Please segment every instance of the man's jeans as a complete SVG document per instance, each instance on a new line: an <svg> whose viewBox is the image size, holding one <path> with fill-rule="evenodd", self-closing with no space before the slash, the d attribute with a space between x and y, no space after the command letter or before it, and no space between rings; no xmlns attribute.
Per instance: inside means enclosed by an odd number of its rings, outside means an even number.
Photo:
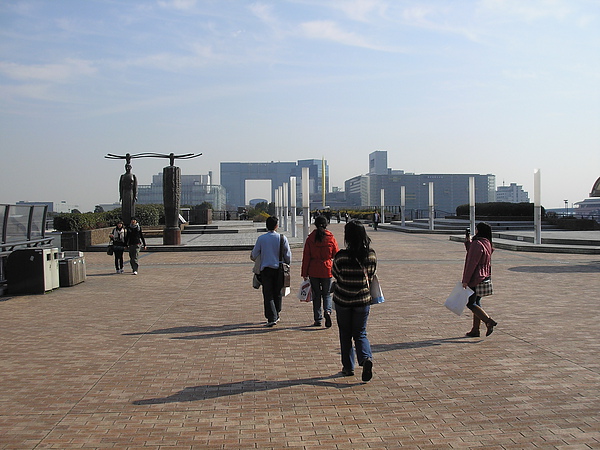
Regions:
<svg viewBox="0 0 600 450"><path fill-rule="evenodd" d="M274 322L278 319L282 304L281 287L279 276L279 270L269 267L265 267L261 272L261 282L263 287L264 313L268 322Z"/></svg>
<svg viewBox="0 0 600 450"><path fill-rule="evenodd" d="M323 318L323 310L327 313L330 314L332 310L332 302L330 290L331 288L332 278L322 278L310 277L314 318L314 322L321 322ZM323 309L320 308L323 302Z"/></svg>
<svg viewBox="0 0 600 450"><path fill-rule="evenodd" d="M354 356L353 339L356 349L356 353L358 361L361 366L367 358L372 358L372 353L366 330L367 322L370 310L370 305L354 307L344 307L337 304L335 305L337 324L338 322L341 348L341 357L343 368L354 371Z"/></svg>

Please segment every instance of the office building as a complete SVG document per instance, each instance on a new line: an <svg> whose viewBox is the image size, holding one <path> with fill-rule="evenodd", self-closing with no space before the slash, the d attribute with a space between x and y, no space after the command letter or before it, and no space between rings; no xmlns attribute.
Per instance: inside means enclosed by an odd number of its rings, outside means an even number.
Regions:
<svg viewBox="0 0 600 450"><path fill-rule="evenodd" d="M221 210L225 209L225 191L222 186L211 184L212 180L212 172L206 175L181 175L181 193L180 206L184 205L195 206L207 202L211 203L214 210ZM138 185L138 204L163 204L163 174L161 173L153 176L151 185Z"/></svg>
<svg viewBox="0 0 600 450"><path fill-rule="evenodd" d="M498 187L496 193L496 202L522 203L529 203L529 198L528 193L523 190L522 186L515 183L510 183L509 187L504 185Z"/></svg>
<svg viewBox="0 0 600 450"><path fill-rule="evenodd" d="M476 203L492 202L496 201L495 175L489 174L422 174L406 173L402 170L394 170L382 167L383 161L387 166L387 156L385 151L378 151L369 154L369 173L351 178L345 181L346 200L348 207L372 208L381 207L381 190L384 190L384 205L389 210L398 211L401 201L401 186L405 186L405 205L406 211L414 211L413 217L422 217L428 215L429 201L429 183L433 181L434 191L434 204L437 216L455 214L456 206L469 203L469 177L475 177L475 195Z"/></svg>
<svg viewBox="0 0 600 450"><path fill-rule="evenodd" d="M296 180L297 205L301 207L301 189L302 167L309 167L309 188L312 203L317 203L321 198L323 190L323 180L325 185L325 193L329 188L329 169L326 161L315 159L308 159L295 162L224 162L220 163L220 177L221 185L225 188L227 197L226 203L228 208L231 209L256 203L258 201L265 201L269 203L274 201L276 189L286 183L290 183L290 177L295 176ZM261 188L259 197L253 196L254 189L260 183ZM325 172L323 175L323 166L325 166Z"/></svg>

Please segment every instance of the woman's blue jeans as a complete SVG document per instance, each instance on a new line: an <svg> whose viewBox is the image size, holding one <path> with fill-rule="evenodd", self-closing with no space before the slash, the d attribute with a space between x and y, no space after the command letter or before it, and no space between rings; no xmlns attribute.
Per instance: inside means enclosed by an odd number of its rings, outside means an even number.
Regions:
<svg viewBox="0 0 600 450"><path fill-rule="evenodd" d="M356 348L356 356L361 367L365 360L372 358L372 353L366 330L367 322L370 310L370 305L359 306L355 307L346 307L335 304L337 324L338 322L341 350L341 358L343 369L354 371L355 353L353 343Z"/></svg>
<svg viewBox="0 0 600 450"><path fill-rule="evenodd" d="M321 322L323 319L323 309L326 313L330 314L332 310L331 288L332 278L323 278L309 277L311 285L314 320L316 322Z"/></svg>

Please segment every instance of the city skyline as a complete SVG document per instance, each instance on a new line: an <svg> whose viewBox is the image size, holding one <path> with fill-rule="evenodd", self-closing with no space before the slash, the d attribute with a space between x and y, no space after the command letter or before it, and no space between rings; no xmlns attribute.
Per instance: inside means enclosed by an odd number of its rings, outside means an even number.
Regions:
<svg viewBox="0 0 600 450"><path fill-rule="evenodd" d="M118 178L124 171L122 162L103 159L107 153L204 153L199 159L178 162L183 174L219 173L219 162L290 161L324 157L330 165L330 185L342 188L346 179L368 172L368 153L387 150L389 168L414 173L493 173L498 184L515 182L533 196L533 171L542 170L542 204L549 209L586 199L600 171L600 3L587 0L474 0L470 1L300 0L262 1L156 0L119 2L115 0L8 0L0 4L0 151L4 162L0 182L0 204L21 201L66 201L85 210L118 200ZM165 166L156 160L137 159L132 170L144 185Z"/></svg>

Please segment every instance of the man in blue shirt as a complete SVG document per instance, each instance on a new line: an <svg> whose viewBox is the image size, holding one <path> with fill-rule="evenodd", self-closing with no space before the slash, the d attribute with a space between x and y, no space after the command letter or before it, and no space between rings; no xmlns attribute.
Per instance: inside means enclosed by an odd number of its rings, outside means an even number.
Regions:
<svg viewBox="0 0 600 450"><path fill-rule="evenodd" d="M291 251L287 237L276 232L278 225L278 218L270 216L266 221L267 233L259 236L250 256L253 261L260 257L260 277L263 288L264 312L267 322L266 327L273 327L280 319L279 314L281 310L282 302L282 295L281 293L283 281L280 276L279 271L279 264L284 262L290 265L291 259ZM283 246L282 259L280 259L280 246Z"/></svg>

